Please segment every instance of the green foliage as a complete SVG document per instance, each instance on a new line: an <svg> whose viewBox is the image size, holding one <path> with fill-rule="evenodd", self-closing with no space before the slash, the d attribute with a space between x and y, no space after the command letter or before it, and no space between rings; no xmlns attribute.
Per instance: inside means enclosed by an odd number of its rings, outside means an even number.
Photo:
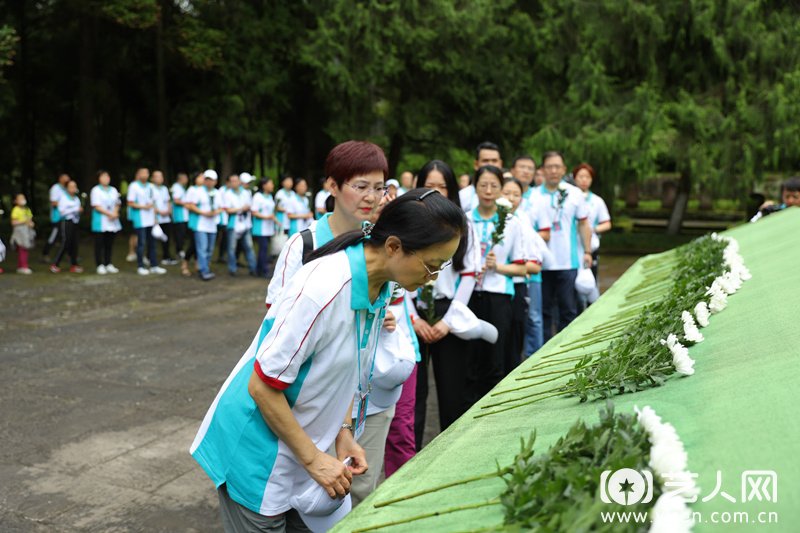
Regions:
<svg viewBox="0 0 800 533"><path fill-rule="evenodd" d="M600 499L600 482L603 471L630 468L639 471L648 468L651 447L646 431L638 424L636 415L616 414L610 401L604 411L601 407L599 423L588 427L583 421L578 421L543 454L534 456L535 433L527 442L522 442L521 450L510 467L502 474L507 487L501 497L507 529L555 531L647 531L646 524L603 522L600 513L613 508ZM652 502L648 504L640 503L625 507L625 512L645 512L652 506ZM653 488L653 502L662 494L657 483Z"/></svg>
<svg viewBox="0 0 800 533"><path fill-rule="evenodd" d="M9 66L13 63L13 59L16 52L16 48L19 38L14 28L7 25L0 26L0 69Z"/></svg>

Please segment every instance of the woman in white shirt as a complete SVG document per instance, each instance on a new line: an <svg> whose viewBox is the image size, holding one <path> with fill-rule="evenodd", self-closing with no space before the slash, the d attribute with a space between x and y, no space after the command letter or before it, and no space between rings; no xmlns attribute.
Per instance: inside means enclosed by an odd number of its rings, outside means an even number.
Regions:
<svg viewBox="0 0 800 533"><path fill-rule="evenodd" d="M60 272L59 264L65 253L69 254L71 262L70 272L75 273L82 273L83 269L78 263L78 255L79 223L80 215L83 211L76 181L71 181L67 184L66 191L60 195L57 206L59 212L61 231L63 238L62 244L53 263L50 267L50 271L54 273Z"/></svg>
<svg viewBox="0 0 800 533"><path fill-rule="evenodd" d="M492 245L492 235L499 220L496 201L500 198L504 181L502 170L492 165L484 165L477 170L474 181L479 204L469 215L477 230L483 262L482 273L474 289L469 306L477 317L494 325L498 331L498 340L494 345L483 341L476 341L470 354L468 386L472 404L490 391L505 375L505 358L509 340L513 309L512 300L514 293L513 277L526 275L525 247L519 224L511 215L507 218L503 238L496 244Z"/></svg>
<svg viewBox="0 0 800 533"><path fill-rule="evenodd" d="M343 234L313 253L309 261L288 282L250 346L224 384L202 424L190 451L218 488L222 518L226 531L253 530L252 512L264 528L301 528L297 518L309 519L308 512L334 513L347 502L341 500L348 494L353 475L363 474L369 465L354 436L363 431L363 418L351 419L354 390L360 393L358 413L366 415L378 337L390 295L390 280L413 291L428 281L430 269L437 270L451 259L467 230L463 212L436 192L417 189L387 205L372 228ZM325 453L333 444L337 457Z"/></svg>
<svg viewBox="0 0 800 533"><path fill-rule="evenodd" d="M480 249L477 245L473 226L470 222L467 246L457 251L450 266L439 274L433 287L433 293L436 323L427 323L428 310L417 296L417 310L412 318L414 329L421 342L420 352L430 358L425 357L420 361L416 374L415 440L417 449L421 449L426 419L426 407L428 391L428 365L432 364L436 386L441 432L447 428L472 405L465 396L467 373L465 355L469 348L469 342L450 333L450 319L448 312L454 300L468 305L475 283L475 277L481 267ZM439 160L432 160L425 164L417 174L418 183L423 187L437 190L460 208L459 189L455 176L449 165Z"/></svg>
<svg viewBox="0 0 800 533"><path fill-rule="evenodd" d="M305 178L297 178L294 183L294 187L293 192L286 203L285 209L286 215L289 220L289 237L300 232L309 227L314 218L306 194L308 191L308 186Z"/></svg>
<svg viewBox="0 0 800 533"><path fill-rule="evenodd" d="M253 197L251 212L253 219L252 234L258 247L256 270L257 275L261 277L268 277L269 271L269 246L270 238L275 235L276 230L275 201L272 195L274 184L272 180L265 177L259 183L258 191Z"/></svg>
<svg viewBox="0 0 800 533"><path fill-rule="evenodd" d="M95 237L95 256L97 273L101 275L118 273L118 269L111 262L114 237L121 229L119 214L121 203L120 195L116 188L110 185L110 176L107 171L102 170L97 173L98 185L93 187L90 194L90 203L93 210L91 227Z"/></svg>

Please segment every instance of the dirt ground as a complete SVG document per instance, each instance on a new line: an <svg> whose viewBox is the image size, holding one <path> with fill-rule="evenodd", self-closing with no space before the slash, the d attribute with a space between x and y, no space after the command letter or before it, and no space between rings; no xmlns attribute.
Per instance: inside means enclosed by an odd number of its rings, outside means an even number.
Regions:
<svg viewBox="0 0 800 533"><path fill-rule="evenodd" d="M124 244L120 240L115 251L115 263L123 272L113 276L98 276L88 267L86 274L49 274L44 264L31 264L36 272L33 276L12 275L14 254L2 265L7 273L0 275L0 510L0 532L102 531L107 532L208 532L220 530L214 486L187 453L201 419L223 381L251 341L263 317L266 280L246 276L228 277L222 264L213 265L219 277L210 283L180 277L176 266L163 276L138 277L132 264L123 262ZM601 286L607 287L635 258L607 258L602 267ZM435 436L438 425L434 391L430 391L426 442ZM84 266L92 264L88 241L81 247Z"/></svg>

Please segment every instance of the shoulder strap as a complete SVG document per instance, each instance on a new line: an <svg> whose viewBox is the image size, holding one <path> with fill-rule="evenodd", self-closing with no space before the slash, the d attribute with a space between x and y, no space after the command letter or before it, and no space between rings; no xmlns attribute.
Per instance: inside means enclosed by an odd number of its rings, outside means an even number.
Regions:
<svg viewBox="0 0 800 533"><path fill-rule="evenodd" d="M306 264L310 255L314 249L313 238L311 233L309 229L305 229L300 232L303 244L302 255L302 263Z"/></svg>

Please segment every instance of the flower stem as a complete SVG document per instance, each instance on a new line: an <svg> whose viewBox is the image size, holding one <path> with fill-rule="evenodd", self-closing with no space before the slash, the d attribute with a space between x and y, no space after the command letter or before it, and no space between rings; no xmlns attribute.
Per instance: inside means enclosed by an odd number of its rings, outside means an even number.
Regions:
<svg viewBox="0 0 800 533"><path fill-rule="evenodd" d="M448 488L498 476L505 474L509 469L505 468L499 471L494 471L478 475L463 479L450 482L432 487L409 494L373 504L375 508L379 508L403 501L406 501L424 495L443 490Z"/></svg>
<svg viewBox="0 0 800 533"><path fill-rule="evenodd" d="M486 409L529 398L548 394L554 392L563 390L563 386L559 386L554 388L543 391L541 391L527 395L516 398L512 398L508 399L498 402L481 406L481 409Z"/></svg>
<svg viewBox="0 0 800 533"><path fill-rule="evenodd" d="M566 363L582 359L587 355L581 355L579 356L570 357L553 361L544 361L540 362L535 365L521 371L522 375L532 371L542 368L557 366Z"/></svg>
<svg viewBox="0 0 800 533"><path fill-rule="evenodd" d="M575 368L571 368L557 376L547 379L533 383L531 383L510 389L504 389L490 394L490 396L498 396L509 392L513 392L537 386L557 380L570 373L574 373L576 370Z"/></svg>
<svg viewBox="0 0 800 533"><path fill-rule="evenodd" d="M479 418L488 416L500 413L535 403L551 397L568 395L572 393L572 391L562 391L556 393L545 396L540 397L520 404L509 406L493 411L482 413L477 414L472 418Z"/></svg>
<svg viewBox="0 0 800 533"><path fill-rule="evenodd" d="M493 505L497 505L501 503L499 498L493 498L493 499L481 502L471 504L467 504L448 508L440 511L435 511L418 515L403 519L379 524L364 528L353 530L353 533L361 533L389 527L424 519L465 510L470 510Z"/></svg>

